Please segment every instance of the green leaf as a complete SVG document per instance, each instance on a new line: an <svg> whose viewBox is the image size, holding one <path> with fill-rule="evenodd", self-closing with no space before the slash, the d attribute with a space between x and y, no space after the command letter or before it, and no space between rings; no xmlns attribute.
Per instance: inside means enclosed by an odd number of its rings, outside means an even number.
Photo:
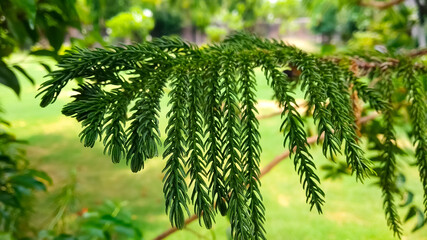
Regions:
<svg viewBox="0 0 427 240"><path fill-rule="evenodd" d="M11 156L4 155L0 155L0 162L6 163L9 164L14 164L14 163L10 157Z"/></svg>
<svg viewBox="0 0 427 240"><path fill-rule="evenodd" d="M20 208L21 207L19 202L16 197L12 194L8 192L4 191L0 191L0 202L1 202L6 205L9 206L16 208Z"/></svg>
<svg viewBox="0 0 427 240"><path fill-rule="evenodd" d="M25 174L15 175L9 178L9 182L12 184L16 185L20 185L26 188L38 190L46 190L46 186L41 182L35 179L33 175L28 173Z"/></svg>
<svg viewBox="0 0 427 240"><path fill-rule="evenodd" d="M5 126L10 126L10 123L9 122L5 120L0 118L0 124L7 125Z"/></svg>
<svg viewBox="0 0 427 240"><path fill-rule="evenodd" d="M218 209L223 214L229 213L232 226L231 236L237 239L263 239L263 206L257 178L261 173L257 167L261 148L258 143L256 112L256 81L249 81L252 77L240 69L241 64L248 63L247 68L261 68L274 91L274 97L283 109L280 131L284 133L284 144L292 154L295 167L310 207L321 213L325 195L321 188L310 146L303 114L299 113L293 91L299 84L309 107L306 115L313 117L319 136L324 135L322 146L323 155L331 158L343 151L346 162L330 169L329 177L344 173L355 172L358 180L373 175L370 162L365 156L357 137L351 93L356 93L375 110L390 114L375 126L371 124L370 142L369 147L379 152L375 165L383 191L385 211L388 225L398 238L402 234L394 197L396 190L402 191L406 180L403 175L397 176L395 156L399 153L395 144L391 108L395 106L387 101L389 88L382 94L348 69L277 41L263 40L246 34L236 34L224 42L200 49L175 38L162 38L134 45L92 50L76 49L61 58L57 70L48 75L51 79L43 84L39 95L43 95L41 105L45 106L55 101L61 91L72 79L85 78L91 83L79 85L73 102L66 105L63 110L64 114L75 118L83 124L83 130L80 135L85 146L93 146L97 140L103 138L106 152L111 154L114 162L118 162L124 154L134 172L143 169L145 160L158 155L161 140L159 132L160 100L167 85L170 91L167 134L163 156L168 159L164 171L164 188L166 210L170 215L172 226L183 228L188 205L187 183L185 179L187 167L197 194L201 196L199 203L194 202L196 215L202 216L206 226L210 226L212 221L205 221L206 213L212 209L212 217ZM427 142L425 138L425 96L419 91L422 87L417 78L418 73L414 67L398 66L405 70L408 87L409 102L413 105L408 112L413 120L414 143L424 189L427 185L425 161ZM425 221L416 207L411 207L405 220L418 218L416 229ZM283 71L283 66L291 66L300 72L298 81L293 81ZM111 223L112 227L100 232L101 238L114 236L112 232L117 224L110 219L101 219L105 222ZM384 133L384 143L376 136L383 131L383 121L387 121ZM99 224L94 217L90 226L98 230ZM413 201L409 192L404 206ZM238 75L246 76L243 82L237 79ZM52 24L50 30L56 30L60 26ZM55 39L53 35L47 38L52 43ZM206 179L209 184L199 184ZM61 32L47 31L54 35ZM215 201L218 208L211 207ZM400 65L404 58L395 63Z"/></svg>
<svg viewBox="0 0 427 240"><path fill-rule="evenodd" d="M324 44L326 45L322 45L321 50L321 54L324 55L332 55L336 50L336 46L332 44Z"/></svg>
<svg viewBox="0 0 427 240"><path fill-rule="evenodd" d="M401 188L403 187L406 181L406 179L405 174L404 176L401 172L398 176L397 174L396 181L396 187L400 189Z"/></svg>
<svg viewBox="0 0 427 240"><path fill-rule="evenodd" d="M41 49L39 50L31 51L30 54L36 56L40 56L51 57L55 59L57 59L58 56L56 52L54 51L49 50L45 49Z"/></svg>
<svg viewBox="0 0 427 240"><path fill-rule="evenodd" d="M34 80L23 68L18 65L13 65L13 67L23 74L33 85L35 85L35 81Z"/></svg>
<svg viewBox="0 0 427 240"><path fill-rule="evenodd" d="M28 18L29 25L31 29L34 29L34 27L36 16L37 9L36 6L36 0L16 0L15 3L18 7L25 11L26 14Z"/></svg>
<svg viewBox="0 0 427 240"><path fill-rule="evenodd" d="M16 16L8 16L7 27L10 32L15 40L18 42L19 42L20 46L24 46L30 39L31 41L31 37L28 32L24 23L23 22L16 18Z"/></svg>
<svg viewBox="0 0 427 240"><path fill-rule="evenodd" d="M416 212L416 209L418 209L414 206L412 206L408 211L408 212L404 220L404 222L406 222L414 216L415 216Z"/></svg>
<svg viewBox="0 0 427 240"><path fill-rule="evenodd" d="M91 226L94 224L87 223L82 226L82 232L89 237L87 238L90 239L105 239L104 236L103 229L97 226Z"/></svg>
<svg viewBox="0 0 427 240"><path fill-rule="evenodd" d="M33 169L29 169L28 171L28 175L29 174L33 176L37 177L43 180L44 180L50 184L50 185L53 184L52 178L46 173L46 172Z"/></svg>
<svg viewBox="0 0 427 240"><path fill-rule="evenodd" d="M61 47L63 43L65 38L66 30L63 26L59 26L57 27L51 27L47 28L45 33L48 40L50 44L55 50L57 53Z"/></svg>
<svg viewBox="0 0 427 240"><path fill-rule="evenodd" d="M403 200L405 201L399 205L402 207L408 206L411 202L412 203L414 196L414 195L411 191L407 191L405 195Z"/></svg>
<svg viewBox="0 0 427 240"><path fill-rule="evenodd" d="M129 225L127 224L122 220L116 217L114 217L108 214L101 216L101 220L102 220L110 224L121 225L127 225L125 226Z"/></svg>
<svg viewBox="0 0 427 240"><path fill-rule="evenodd" d="M104 222L105 220L106 224L110 224L114 226L114 230L118 233L120 233L124 235L129 239L141 239L142 235L142 234L139 229L133 226L130 222L126 221L123 220L117 217L114 217L110 215L103 215L100 220Z"/></svg>
<svg viewBox="0 0 427 240"><path fill-rule="evenodd" d="M12 238L12 233L10 232L0 232L0 239L5 240L14 240L13 236ZM1 211L0 211L1 214L3 212Z"/></svg>
<svg viewBox="0 0 427 240"><path fill-rule="evenodd" d="M417 221L416 225L412 230L412 232L414 232L418 230L424 226L426 222L425 219L423 211L418 208L417 209Z"/></svg>
<svg viewBox="0 0 427 240"><path fill-rule="evenodd" d="M46 71L50 73L51 71L52 73L52 71L49 65L48 65L44 63L40 62L40 63L46 70Z"/></svg>
<svg viewBox="0 0 427 240"><path fill-rule="evenodd" d="M127 239L140 239L142 238L142 234L138 228L134 227L131 225L121 225L119 226L115 226L114 228L115 232L116 232L122 235Z"/></svg>
<svg viewBox="0 0 427 240"><path fill-rule="evenodd" d="M7 66L3 61L0 61L0 84L2 84L10 88L19 96L20 92L20 86L18 80L15 75Z"/></svg>

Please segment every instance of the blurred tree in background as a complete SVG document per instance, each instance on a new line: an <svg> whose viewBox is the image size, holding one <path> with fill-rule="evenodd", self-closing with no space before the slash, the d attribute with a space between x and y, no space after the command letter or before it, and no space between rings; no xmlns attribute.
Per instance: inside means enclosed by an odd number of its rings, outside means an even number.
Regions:
<svg viewBox="0 0 427 240"><path fill-rule="evenodd" d="M19 84L14 72L10 69L15 69L31 81L34 81L19 64L8 64L4 59L17 49L34 50L30 48L36 44L40 44L43 49L31 51L30 54L41 56L48 56L57 59L58 53L68 34L69 27L80 29L80 21L75 6L75 0L55 1L56 0L45 1L37 1L33 0L25 1L13 1L5 0L0 3L0 64L0 82L14 90L18 95L20 92ZM47 65L43 64L42 65L48 69Z"/></svg>

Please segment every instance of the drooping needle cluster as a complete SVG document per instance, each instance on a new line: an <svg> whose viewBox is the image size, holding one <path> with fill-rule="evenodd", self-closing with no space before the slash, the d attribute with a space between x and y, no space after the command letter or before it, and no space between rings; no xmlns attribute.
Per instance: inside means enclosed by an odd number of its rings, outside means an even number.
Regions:
<svg viewBox="0 0 427 240"><path fill-rule="evenodd" d="M292 91L294 86L288 75L281 70L285 67L295 68L301 72L299 81L320 135L324 135L323 146L323 155L332 157L343 151L348 165L361 181L371 172L370 163L359 146L350 94L356 89L360 96L378 110L388 112L389 104L381 98L380 93L369 88L350 71L327 60L321 59L278 41L263 40L252 35L238 33L229 37L222 43L200 48L174 37L166 37L135 45L92 50L74 49L62 57L57 70L49 74L50 79L43 84L40 93L43 107L55 101L64 86L72 79L82 78L87 80L77 88L74 100L64 107L63 114L76 118L82 125L81 139L85 146L92 147L97 140L103 139L106 153L116 162L126 159L133 172L141 171L146 160L158 156L161 143L159 124L160 102L166 86L170 87L168 120L163 156L166 160L163 190L171 224L183 229L185 217L190 211L188 206L190 202L194 205L194 211L207 228L212 227L216 213L229 214L233 239L265 239L265 219L259 180L260 144L256 104L256 82L254 70L261 68L274 92L274 97L283 109L281 130L284 135L284 145L292 151L294 163L310 206L321 213L324 196L307 140L307 134ZM416 135L417 153L423 184L427 186L426 142L425 135ZM423 101L422 96L414 89L411 98L415 108L411 113L416 117L422 115L419 101ZM393 178L393 159L390 152L385 152L387 160L384 175L386 185L389 178ZM414 120L416 131L425 131L425 119ZM416 82L416 78L412 79L410 73L406 72L410 89ZM393 144L391 135L385 144ZM191 196L186 192L192 188ZM185 182L188 176L190 183Z"/></svg>

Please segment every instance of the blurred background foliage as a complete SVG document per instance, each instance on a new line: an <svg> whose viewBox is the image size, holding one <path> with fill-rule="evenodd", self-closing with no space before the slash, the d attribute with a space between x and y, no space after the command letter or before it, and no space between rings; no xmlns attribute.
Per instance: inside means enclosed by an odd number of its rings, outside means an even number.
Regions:
<svg viewBox="0 0 427 240"><path fill-rule="evenodd" d="M315 34L320 36L318 42L325 44L329 43L348 46L347 41L351 42L351 48L369 49L376 44L383 44L389 48L412 48L425 45L425 34L421 37L421 29L425 30L425 4L422 0L407 1L382 9L368 5L361 1L353 0L349 1L335 0L330 1L318 0L309 1L305 0L116 0L67 0L61 1L49 0L4 0L1 4L2 16L0 20L2 41L1 46L1 56L8 56L15 48L28 49L37 44L44 48L51 46L56 53L64 42L81 46L105 45L119 42L132 41L138 42L147 40L147 37L182 33L183 28L189 28L191 40L196 41L196 32L207 35L208 41L213 33L215 39L221 32L229 32L239 30L248 30L263 34L272 34L271 28L278 27L279 31L276 35L282 37L299 30L310 30ZM265 33L264 26L271 29ZM205 37L198 42L204 42Z"/></svg>
<svg viewBox="0 0 427 240"><path fill-rule="evenodd" d="M179 35L202 46L208 42L218 42L234 31L250 31L262 36L283 39L305 50L325 55L371 51L398 53L406 50L426 48L426 37L427 0L394 1L366 0L0 0L0 84L4 86L0 90L0 102L7 111L0 116L0 239L21 239L25 238L48 239L142 239L142 232L154 229L156 234L167 225L167 220L161 219L162 224L153 228L150 224L158 220L146 220L147 226L142 227L128 208L137 208L138 203L130 202L126 207L123 198L117 202L103 199L105 203L92 204L90 209L86 208L86 196L78 196L77 192L81 191L95 198L87 192L97 191L96 186L79 188L79 173L69 173L75 164L53 165L67 168L58 186L52 180L61 179L49 165L40 161L42 155L36 152L26 157L25 151L29 145L15 136L14 131L30 139L30 144L47 148L54 142L48 137L40 137L38 128L52 124L57 117L39 113L40 109L35 109L34 86L38 86L64 52L74 47L94 48L117 44L127 44L145 41L166 35ZM404 170L398 179L402 201L401 206L405 208L405 221L413 221L409 229L419 230L425 223L424 215L416 203L420 194L411 184L416 177L411 170ZM330 165L328 161L322 166L327 178L338 179L349 172L345 164ZM190 229L176 238L224 239L226 230L219 228L223 235L215 235L214 231L202 235ZM374 120L361 130L372 143L378 138L378 120ZM54 205L49 214L34 210L33 205L45 206L34 198L41 198ZM69 160L66 147L57 150L58 162ZM405 112L402 112L402 128L398 130L410 136L410 129L405 128ZM368 239L392 239L382 232ZM396 96L403 105L406 91L402 90ZM413 149L407 148L402 150L402 156L413 155ZM260 93L260 100L269 100L270 93ZM410 239L425 239L425 231L421 233ZM375 144L369 147L374 161L376 148ZM149 204L162 205L158 199L149 199ZM327 239L326 235L312 234L320 239ZM122 194L119 189L117 194L107 195L120 198ZM273 150L262 158L273 157ZM280 221L273 224L275 228L280 228ZM266 202L274 205L267 194ZM290 201L279 197L279 203ZM364 80L374 81L375 75ZM23 125L18 122L23 119L28 123ZM282 236L272 231L272 236ZM33 220L41 216L42 221ZM37 168L37 164L41 166L44 171ZM425 65L427 59L422 56ZM9 115L12 121L6 121ZM51 187L51 192L44 192ZM162 215L162 210L155 207ZM155 234L146 232L151 237ZM90 185L90 181L82 183Z"/></svg>

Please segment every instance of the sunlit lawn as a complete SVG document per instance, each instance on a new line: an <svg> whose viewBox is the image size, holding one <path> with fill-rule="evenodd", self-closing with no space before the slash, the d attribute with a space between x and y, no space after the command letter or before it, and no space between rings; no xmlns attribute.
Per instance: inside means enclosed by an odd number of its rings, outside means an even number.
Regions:
<svg viewBox="0 0 427 240"><path fill-rule="evenodd" d="M0 99L3 107L6 111L6 118L13 123L12 130L18 137L28 140L27 154L32 166L45 170L53 177L54 183L45 194L40 194L40 200L36 203L34 225L41 226L47 222L54 207L54 203L49 203L45 201L47 195L51 194L69 182L70 172L76 169L78 182L77 189L79 199L78 208L93 208L107 199L118 201L126 201L135 218L139 223L146 239L151 239L170 227L165 211L162 189L162 169L166 161L159 158L149 160L144 170L136 174L132 173L125 163L114 165L107 156L103 155L102 144L98 143L94 149L87 149L80 144L78 134L81 126L73 119L62 116L60 112L63 105L70 100L71 87L54 104L42 110L38 104L39 100L35 98L37 87L31 85L22 78L23 91L19 100L9 89L0 86ZM352 239L376 239L380 240L393 239L392 234L387 228L381 203L380 190L369 181L362 184L349 177L337 180L322 180L322 186L327 195L323 216L309 211L309 207L305 202L305 197L291 160L287 159L262 179L262 191L266 208L266 227L268 239L335 239L339 240ZM283 138L279 131L280 117L261 120L260 128L262 139L262 165L266 165L277 155L284 151L282 144ZM183 230L167 239L225 239L228 226L226 218L218 216L217 222L211 231L199 227L196 221ZM420 205L421 187L417 180L416 170L409 168L410 186L417 194L417 201ZM410 222L405 225L406 239L427 239L427 229L411 234L410 230L414 223ZM271 94L261 74L259 74L259 99L269 101ZM42 83L42 77L45 73L42 67L34 64L25 65L31 74L37 77L37 84ZM328 161L321 155L319 148L312 148L318 167ZM260 109L264 113L272 112L272 109ZM163 111L161 125L165 124ZM322 177L325 173L320 171Z"/></svg>

